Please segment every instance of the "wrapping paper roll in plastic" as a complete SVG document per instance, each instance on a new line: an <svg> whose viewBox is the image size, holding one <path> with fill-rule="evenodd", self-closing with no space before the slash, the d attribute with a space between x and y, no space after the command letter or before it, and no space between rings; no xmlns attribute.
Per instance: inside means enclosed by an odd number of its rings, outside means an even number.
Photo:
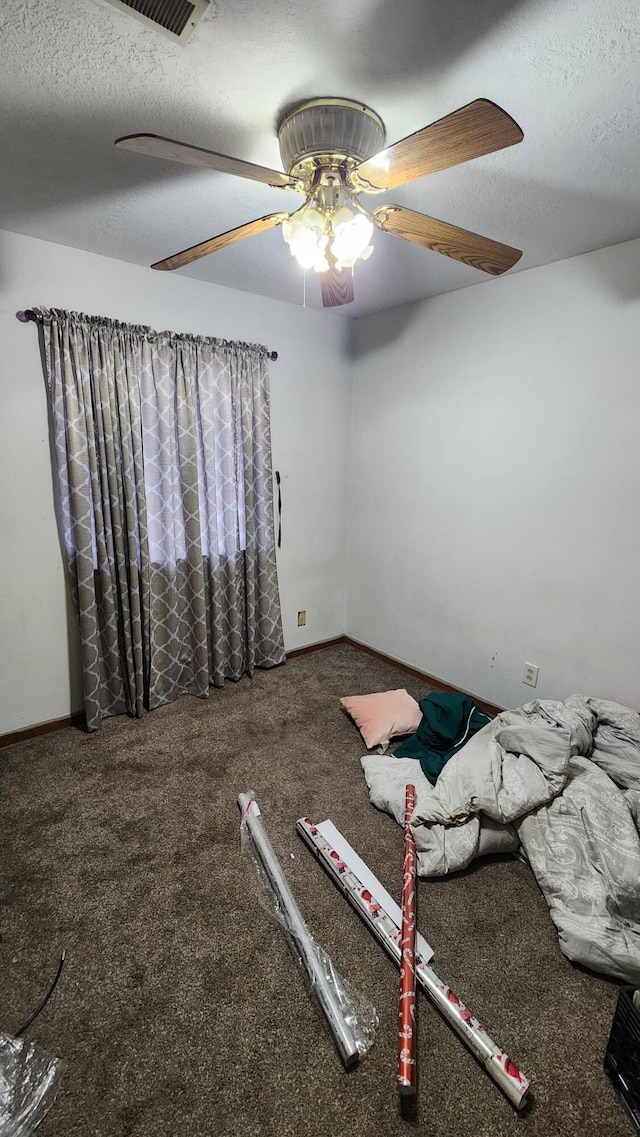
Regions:
<svg viewBox="0 0 640 1137"><path fill-rule="evenodd" d="M429 963L425 962L418 952L415 961L417 982L427 995L507 1097L519 1109L524 1105L530 1082L502 1049L489 1037L484 1028L465 1006L451 988L439 978ZM401 931L369 889L364 888L347 863L325 839L310 819L304 818L298 821L296 827L300 835L393 960L399 965Z"/></svg>
<svg viewBox="0 0 640 1137"><path fill-rule="evenodd" d="M243 842L249 845L270 911L275 915L282 927L290 947L315 999L323 1012L345 1066L351 1067L368 1052L374 1040L378 1019L375 1009L368 1001L356 994L337 972L327 953L313 940L269 840L257 803L252 793L239 794L238 801L242 814L241 831Z"/></svg>
<svg viewBox="0 0 640 1137"><path fill-rule="evenodd" d="M0 1032L0 1134L4 1137L28 1137L40 1122L52 1104L58 1089L62 1063L42 1050L36 1045L23 1038L14 1038Z"/></svg>

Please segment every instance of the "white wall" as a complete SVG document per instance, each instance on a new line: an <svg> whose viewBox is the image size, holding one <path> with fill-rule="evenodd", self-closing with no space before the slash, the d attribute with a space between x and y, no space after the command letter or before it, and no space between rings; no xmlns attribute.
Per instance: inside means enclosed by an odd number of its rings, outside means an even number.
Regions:
<svg viewBox="0 0 640 1137"><path fill-rule="evenodd" d="M39 304L76 309L163 328L265 342L281 354L271 367L274 464L283 474L283 546L278 559L287 649L347 634L499 704L518 705L534 694L561 698L574 691L590 692L639 706L640 616L636 577L640 555L638 427L640 420L640 240L355 321L352 363L346 355L348 320L19 236L0 232L0 734L61 717L81 706L75 623L69 609L54 513L44 384L35 327L17 322L14 311ZM346 466L351 437L347 615L345 627ZM537 692L520 682L524 660L541 667ZM299 607L308 611L307 627L295 626ZM353 408L348 393L353 369Z"/></svg>
<svg viewBox="0 0 640 1137"><path fill-rule="evenodd" d="M640 241L634 241L358 320L354 340L354 388L346 632L353 637L498 704L515 707L533 696L563 698L574 692L590 693L640 707ZM536 693L520 681L525 659L541 668Z"/></svg>
<svg viewBox="0 0 640 1137"><path fill-rule="evenodd" d="M347 319L298 307L179 276L152 272L142 267L0 231L0 661L0 735L63 716L81 707L75 619L70 614L54 512L45 391L36 328L16 321L16 310L40 305L72 309L165 329L261 342L280 352L278 361L271 364L273 458L283 477L283 545L277 557L287 649L339 635L344 629L345 501L350 371L346 350ZM297 629L297 609L307 609L307 626Z"/></svg>

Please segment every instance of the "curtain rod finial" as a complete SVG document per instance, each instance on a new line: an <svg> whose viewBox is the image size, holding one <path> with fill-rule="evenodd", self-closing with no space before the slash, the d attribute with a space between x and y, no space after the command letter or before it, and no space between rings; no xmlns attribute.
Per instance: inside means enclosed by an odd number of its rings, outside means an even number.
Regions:
<svg viewBox="0 0 640 1137"><path fill-rule="evenodd" d="M16 312L16 318L21 322L37 322L37 317L36 313L32 310L25 310Z"/></svg>

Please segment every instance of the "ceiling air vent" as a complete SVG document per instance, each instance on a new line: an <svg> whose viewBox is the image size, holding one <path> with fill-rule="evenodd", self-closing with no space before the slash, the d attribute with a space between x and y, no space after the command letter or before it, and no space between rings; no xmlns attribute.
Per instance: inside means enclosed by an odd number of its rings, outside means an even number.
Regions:
<svg viewBox="0 0 640 1137"><path fill-rule="evenodd" d="M109 4L128 13L148 25L153 27L174 41L183 44L188 43L209 6L210 0L106 0Z"/></svg>

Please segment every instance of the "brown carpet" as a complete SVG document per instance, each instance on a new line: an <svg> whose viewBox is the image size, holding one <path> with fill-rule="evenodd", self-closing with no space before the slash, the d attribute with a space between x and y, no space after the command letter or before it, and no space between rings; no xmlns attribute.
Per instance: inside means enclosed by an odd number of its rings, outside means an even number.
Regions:
<svg viewBox="0 0 640 1137"><path fill-rule="evenodd" d="M420 883L420 927L435 949L437 969L532 1080L535 1099L526 1114L519 1116L425 999L420 1000L420 1084L417 1126L400 1119L395 1084L397 972L294 832L298 816L331 817L392 893L397 894L403 842L396 823L370 806L359 761L360 736L338 706L338 696L405 686L418 698L429 692L425 685L345 645L294 659L285 666L212 692L208 702L187 697L140 720L110 719L96 737L72 729L14 746L0 755L0 832L3 839L0 1028L10 1032L27 1018L54 973L59 951L66 947L66 966L56 993L28 1035L67 1061L63 1091L38 1131L44 1137L228 1137L390 1137L418 1129L431 1135L628 1136L633 1130L601 1068L617 994L616 985L576 969L561 955L545 903L528 868L514 860L483 862L452 880ZM239 856L238 791L254 788L272 839L311 929L345 976L376 1003L381 1023L374 1047L358 1069L346 1075L275 922L259 904L253 868Z"/></svg>

